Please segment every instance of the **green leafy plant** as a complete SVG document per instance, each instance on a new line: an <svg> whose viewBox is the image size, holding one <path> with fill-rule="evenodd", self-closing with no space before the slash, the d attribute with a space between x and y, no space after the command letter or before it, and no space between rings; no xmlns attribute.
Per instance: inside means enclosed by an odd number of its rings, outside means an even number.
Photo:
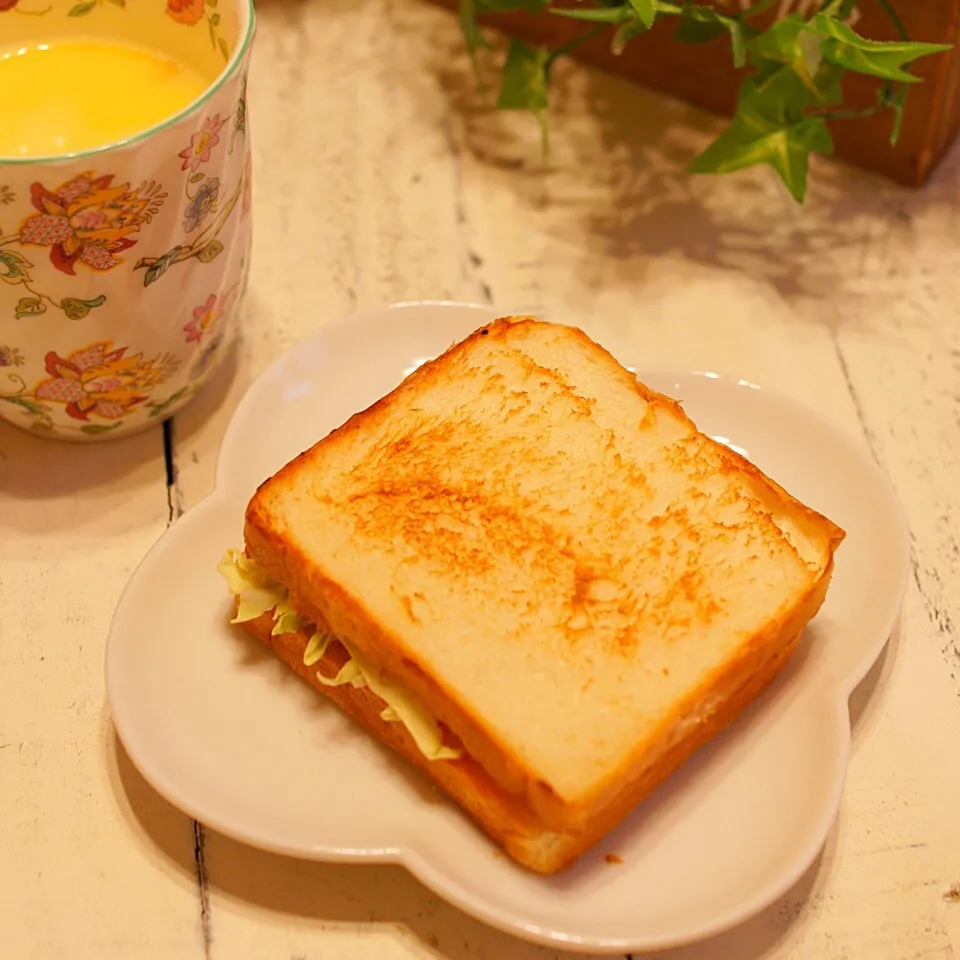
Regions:
<svg viewBox="0 0 960 960"><path fill-rule="evenodd" d="M877 0L903 39L885 43L860 36L847 22L856 5L856 0L825 0L812 15L791 14L762 29L756 26L756 18L780 0L758 0L740 13L729 13L712 4L653 0L581 0L577 6L559 6L551 0L460 0L460 24L475 65L477 49L490 48L477 23L478 14L507 12L548 13L584 22L584 31L558 48L532 47L518 38L511 39L502 72L497 107L530 110L540 122L546 150L548 97L551 69L558 58L606 31L611 31L611 50L620 54L629 42L665 18L675 19L677 40L700 44L726 37L735 67L749 71L740 88L735 115L723 133L690 165L691 172L723 174L766 163L778 173L795 199L801 203L806 195L810 154L832 154L834 145L826 121L867 116L888 110L891 114L891 144L898 142L908 88L921 80L909 70L916 59L950 49L949 45L911 42L890 0ZM864 109L843 109L842 79L848 70L882 79L876 103Z"/></svg>

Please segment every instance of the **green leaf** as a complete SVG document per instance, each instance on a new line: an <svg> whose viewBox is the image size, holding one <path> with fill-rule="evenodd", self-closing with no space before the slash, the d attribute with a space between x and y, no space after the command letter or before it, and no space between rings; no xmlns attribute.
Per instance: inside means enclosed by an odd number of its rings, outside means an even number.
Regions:
<svg viewBox="0 0 960 960"><path fill-rule="evenodd" d="M40 299L33 297L19 299L15 307L15 319L20 319L26 317L33 317L38 316L46 312L46 306Z"/></svg>
<svg viewBox="0 0 960 960"><path fill-rule="evenodd" d="M16 284L30 281L28 269L33 267L33 263L17 252L12 250L0 250L0 280L10 284Z"/></svg>
<svg viewBox="0 0 960 960"><path fill-rule="evenodd" d="M810 24L825 40L823 44L823 56L831 62L857 72L904 83L915 83L921 80L903 68L918 58L952 49L949 45L903 41L887 42L869 40L861 37L848 25L823 14L817 14Z"/></svg>
<svg viewBox="0 0 960 960"><path fill-rule="evenodd" d="M200 181L204 179L205 174L201 172L196 172L191 175L188 179L188 183L195 183Z"/></svg>
<svg viewBox="0 0 960 960"><path fill-rule="evenodd" d="M597 8L549 8L551 13L573 19L600 24L619 24L611 45L614 54L619 55L630 41L638 35L645 32L653 25L659 6L658 0L627 0L622 4Z"/></svg>
<svg viewBox="0 0 960 960"><path fill-rule="evenodd" d="M802 68L803 77L810 79L817 75L824 58L823 47L823 39L811 31L802 31L798 37L798 43L801 53L799 64Z"/></svg>
<svg viewBox="0 0 960 960"><path fill-rule="evenodd" d="M543 153L548 154L548 130L547 117L548 97L547 90L550 55L546 47L532 48L517 37L511 40L501 78L501 86L496 105L499 109L524 109L532 112L540 125Z"/></svg>
<svg viewBox="0 0 960 960"><path fill-rule="evenodd" d="M773 167L781 177L792 195L798 202L802 202L806 192L810 152L829 154L833 152L833 143L824 121L816 117L806 117L798 123L777 129L758 137L738 119L691 164L690 171L696 173L729 173L759 164L767 164Z"/></svg>
<svg viewBox="0 0 960 960"><path fill-rule="evenodd" d="M459 9L459 23L469 52L475 63L476 49L490 49L490 46L481 32L476 20L477 10L475 0L460 0Z"/></svg>
<svg viewBox="0 0 960 960"><path fill-rule="evenodd" d="M230 55L230 51L227 42L222 38L218 38L218 45L222 55L225 60L229 60Z"/></svg>
<svg viewBox="0 0 960 960"><path fill-rule="evenodd" d="M839 81L843 71L833 67L822 70L812 85L791 66L784 64L773 64L772 69L761 72L742 83L735 117L757 135L766 134L779 127L794 125L802 119L807 108L812 106L823 107L839 102L842 97Z"/></svg>
<svg viewBox="0 0 960 960"><path fill-rule="evenodd" d="M843 99L841 82L845 74L845 69L827 61L822 64L814 81L811 89L819 105L831 105L840 103Z"/></svg>
<svg viewBox="0 0 960 960"><path fill-rule="evenodd" d="M647 29L652 27L656 18L656 0L629 0L629 3L641 23Z"/></svg>
<svg viewBox="0 0 960 960"><path fill-rule="evenodd" d="M811 89L816 87L817 79L823 65L825 40L798 15L793 15L777 22L764 33L756 35L747 45L751 60L761 74L771 69L770 64L777 63L790 65Z"/></svg>
<svg viewBox="0 0 960 960"><path fill-rule="evenodd" d="M828 0L820 5L819 13L841 20L847 20L859 0ZM880 0L881 5L888 0Z"/></svg>
<svg viewBox="0 0 960 960"><path fill-rule="evenodd" d="M77 4L70 9L68 13L68 17L78 17L88 15L97 5L97 0L88 0L88 2L82 2Z"/></svg>
<svg viewBox="0 0 960 960"><path fill-rule="evenodd" d="M126 5L126 0L110 0L108 1L123 9Z"/></svg>
<svg viewBox="0 0 960 960"><path fill-rule="evenodd" d="M218 12L213 14L210 18L210 23L213 28L217 27L221 20L220 14Z"/></svg>
<svg viewBox="0 0 960 960"><path fill-rule="evenodd" d="M198 260L204 263L210 262L220 255L224 248L223 243L216 239L213 239L196 254Z"/></svg>
<svg viewBox="0 0 960 960"><path fill-rule="evenodd" d="M631 19L635 16L631 8L625 4L620 6L601 8L556 8L551 6L549 10L552 14L578 20L601 23L617 23Z"/></svg>
<svg viewBox="0 0 960 960"><path fill-rule="evenodd" d="M880 91L880 102L891 109L894 115L894 119L891 132L890 142L894 147L899 139L902 128L905 107L910 88L906 85L899 85L893 93L887 87Z"/></svg>
<svg viewBox="0 0 960 960"><path fill-rule="evenodd" d="M549 0L476 0L476 4L478 13L492 13L522 11L534 13L542 9Z"/></svg>
<svg viewBox="0 0 960 960"><path fill-rule="evenodd" d="M501 86L496 106L501 109L524 109L536 112L545 111L548 105L546 68L550 52L544 47L533 49L517 37L511 40L501 79Z"/></svg>
<svg viewBox="0 0 960 960"><path fill-rule="evenodd" d="M687 5L683 9L676 36L681 41L699 43L709 42L726 32L730 34L734 64L738 69L746 64L747 39L754 32L737 18L722 13L711 7Z"/></svg>
<svg viewBox="0 0 960 960"><path fill-rule="evenodd" d="M701 20L690 17L681 17L675 32L675 39L681 42L695 44L703 44L711 42L726 33L725 26L716 20Z"/></svg>
<svg viewBox="0 0 960 960"><path fill-rule="evenodd" d="M620 55L630 41L640 34L647 32L648 29L639 19L635 18L621 23L617 29L611 44L611 50L616 55Z"/></svg>
<svg viewBox="0 0 960 960"><path fill-rule="evenodd" d="M748 49L752 58L760 58L781 63L794 64L802 63L804 59L804 51L800 41L800 35L808 30L807 23L801 15L793 14L779 20L762 33L758 34L749 42Z"/></svg>
<svg viewBox="0 0 960 960"><path fill-rule="evenodd" d="M85 300L73 298L65 298L61 300L60 307L68 318L74 320L78 320L82 319L88 315L91 309L98 307L107 301L105 295L101 295L91 300Z"/></svg>
<svg viewBox="0 0 960 960"><path fill-rule="evenodd" d="M146 267L146 273L144 277L144 286L150 285L162 276L177 259L182 248L179 245L172 248L156 260L151 264L143 260L137 262L134 269L140 269Z"/></svg>
<svg viewBox="0 0 960 960"><path fill-rule="evenodd" d="M100 435L116 429L122 425L122 421L118 420L108 425L96 424L85 424L81 429L82 433L93 436Z"/></svg>

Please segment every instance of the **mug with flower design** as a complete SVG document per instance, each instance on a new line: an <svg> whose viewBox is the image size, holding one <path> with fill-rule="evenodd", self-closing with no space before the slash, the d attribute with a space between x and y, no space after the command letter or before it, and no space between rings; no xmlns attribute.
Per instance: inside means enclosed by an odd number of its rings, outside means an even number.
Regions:
<svg viewBox="0 0 960 960"><path fill-rule="evenodd" d="M119 141L79 153L39 157L0 157L0 418L58 439L90 440L114 437L144 429L173 414L194 395L216 367L233 341L249 268L251 236L250 148L247 128L246 83L255 21L251 0L52 0L0 0L0 45L90 34L143 44L194 67L211 81L201 95L172 117ZM84 76L62 96L84 98Z"/></svg>

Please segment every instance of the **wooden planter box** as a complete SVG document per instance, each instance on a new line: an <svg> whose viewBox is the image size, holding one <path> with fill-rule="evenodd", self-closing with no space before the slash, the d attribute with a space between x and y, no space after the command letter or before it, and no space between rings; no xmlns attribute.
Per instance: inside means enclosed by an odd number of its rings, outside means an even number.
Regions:
<svg viewBox="0 0 960 960"><path fill-rule="evenodd" d="M873 117L831 124L838 157L909 186L922 186L960 129L960 52L956 49L919 60L913 70L925 80L911 89L901 136L896 148L889 144L892 116L888 111ZM664 18L648 33L633 40L621 56L611 54L609 32L577 48L573 55L579 60L689 102L712 112L731 115L743 72L733 69L729 45L722 39L703 46L674 41L675 18ZM896 0L897 10L912 40L958 44L960 0ZM553 14L485 14L480 22L536 44L546 42L553 48L583 31L584 25ZM895 30L875 0L862 0L857 31L874 40L896 40ZM843 84L849 106L868 106L876 102L877 81L858 75L849 75ZM457 9L457 0L433 0L446 8ZM784 7L803 8L802 0L785 0ZM725 5L738 10L737 0L726 0Z"/></svg>

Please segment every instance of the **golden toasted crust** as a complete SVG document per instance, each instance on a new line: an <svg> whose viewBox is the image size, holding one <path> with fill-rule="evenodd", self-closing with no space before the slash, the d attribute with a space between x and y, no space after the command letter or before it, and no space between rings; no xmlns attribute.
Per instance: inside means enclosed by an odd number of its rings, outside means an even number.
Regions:
<svg viewBox="0 0 960 960"><path fill-rule="evenodd" d="M843 530L792 497L745 459L701 434L702 442L722 456L726 468L749 476L819 534L827 545L828 560L810 584L779 617L767 624L677 702L662 719L652 737L646 737L594 791L573 803L566 802L548 785L528 771L510 743L502 741L474 711L419 662L416 653L332 578L310 563L291 538L275 528L268 501L270 487L293 477L329 446L359 431L376 431L388 406L404 393L416 391L427 379L444 377L452 361L481 337L504 337L515 325L530 322L524 318L507 318L487 325L434 361L423 365L394 391L348 421L263 484L248 506L245 528L246 553L289 589L292 605L306 618L328 622L335 633L345 636L395 680L414 692L456 737L487 776L537 822L554 831L579 838L592 837L600 825L611 826L693 751L734 718L785 661L805 623L816 614L825 596L832 571L832 555L843 538ZM676 402L648 389L578 330L569 333L591 346L611 377L638 393L655 410L660 408L692 428L692 423Z"/></svg>

